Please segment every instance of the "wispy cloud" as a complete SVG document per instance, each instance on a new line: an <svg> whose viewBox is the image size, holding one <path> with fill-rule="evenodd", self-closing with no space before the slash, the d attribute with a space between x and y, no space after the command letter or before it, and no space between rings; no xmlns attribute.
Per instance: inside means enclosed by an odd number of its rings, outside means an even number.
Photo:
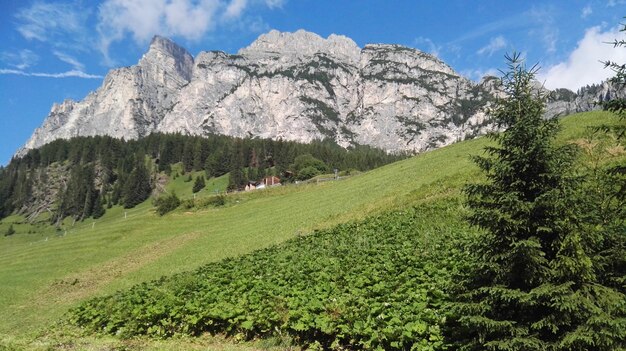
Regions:
<svg viewBox="0 0 626 351"><path fill-rule="evenodd" d="M286 1L287 0L265 0L265 5L271 9L279 8L283 6Z"/></svg>
<svg viewBox="0 0 626 351"><path fill-rule="evenodd" d="M23 8L14 15L17 20L17 30L26 40L35 40L45 42L57 47L72 46L79 46L85 42L87 37L87 28L86 23L90 13L89 9L81 7L80 4L72 2L59 2L49 3L41 1L36 1L31 6Z"/></svg>
<svg viewBox="0 0 626 351"><path fill-rule="evenodd" d="M71 65L74 69L75 70L80 71L84 71L85 68L84 65L75 58L65 53L58 51L54 51L53 54L60 60Z"/></svg>
<svg viewBox="0 0 626 351"><path fill-rule="evenodd" d="M435 44L430 38L423 37L419 37L414 40L414 45L418 48L431 54L434 56L439 57L442 47Z"/></svg>
<svg viewBox="0 0 626 351"><path fill-rule="evenodd" d="M227 6L225 11L224 16L226 19L235 18L239 17L242 13L246 7L248 2L247 0L232 0Z"/></svg>
<svg viewBox="0 0 626 351"><path fill-rule="evenodd" d="M606 6L609 7L614 7L620 5L626 4L626 1L624 0L609 0Z"/></svg>
<svg viewBox="0 0 626 351"><path fill-rule="evenodd" d="M581 12L581 18L584 19L591 15L593 13L593 9L592 9L591 5L588 5L584 7Z"/></svg>
<svg viewBox="0 0 626 351"><path fill-rule="evenodd" d="M27 68L32 66L38 62L39 56L32 51L28 49L24 49L16 53L12 52L3 52L0 56L0 60L6 64L19 70L23 70Z"/></svg>
<svg viewBox="0 0 626 351"><path fill-rule="evenodd" d="M545 81L545 85L550 89L559 88L566 88L575 90L584 85L589 84L597 83L612 76L613 72L603 67L602 61L626 62L626 51L617 49L607 43L612 41L617 38L622 39L625 35L616 28L603 32L600 27L593 27L587 29L584 36L578 43L576 48L572 51L567 59L562 62L549 67L540 74L540 78Z"/></svg>
<svg viewBox="0 0 626 351"><path fill-rule="evenodd" d="M543 44L545 51L551 54L555 53L557 49L557 44L559 37L559 30L556 23L555 14L558 11L552 6L545 6L541 7L534 7L529 10L527 14L534 24L529 33L532 36L538 37Z"/></svg>
<svg viewBox="0 0 626 351"><path fill-rule="evenodd" d="M492 40L485 46L481 48L477 51L477 54L481 55L485 55L491 56L496 52L506 47L507 46L507 42L505 38L501 35L490 39Z"/></svg>
<svg viewBox="0 0 626 351"><path fill-rule="evenodd" d="M0 75L17 75L33 77L59 78L65 78L72 77L90 79L100 79L104 76L90 74L77 70L72 70L64 72L58 73L27 72L21 70L11 69L0 69Z"/></svg>

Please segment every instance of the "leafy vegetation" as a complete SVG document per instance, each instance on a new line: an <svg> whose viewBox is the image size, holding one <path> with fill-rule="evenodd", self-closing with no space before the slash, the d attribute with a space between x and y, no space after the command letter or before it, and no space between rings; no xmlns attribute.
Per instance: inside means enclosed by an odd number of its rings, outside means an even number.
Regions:
<svg viewBox="0 0 626 351"><path fill-rule="evenodd" d="M439 309L448 299L444 290L463 255L458 244L468 232L461 218L458 201L445 201L436 205L422 206L396 211L291 240L285 244L258 251L250 255L205 266L191 273L185 273L136 286L132 289L89 301L73 311L72 321L93 331L127 336L144 335L164 337L180 334L223 333L240 338L250 338L286 332L298 344L337 348L342 347L398 349L439 349L443 344L441 328L444 318Z"/></svg>
<svg viewBox="0 0 626 351"><path fill-rule="evenodd" d="M53 348L96 349L181 349L180 343L190 350L195 342L204 345L206 337L157 341L149 339L120 340L114 337L88 336L64 330L52 335L49 326L65 312L87 298L111 293L164 275L196 269L200 265L235 257L309 233L316 228L329 228L336 224L348 221L354 226L369 221L368 217L386 210L392 211L382 216L391 219L395 212L405 212L417 203L442 208L452 207L445 213L462 215L464 208L459 205L458 192L467 179L477 179L476 168L468 159L468 155L478 154L488 142L485 138L453 145L336 182L281 187L263 191L222 196L226 206L200 205L210 200L215 189L226 189L229 175L207 179L207 191L200 192L195 200L194 211L176 211L162 218L155 214L149 201L127 210L118 205L111 208L99 219L73 223L72 218L63 220L61 231L41 223L29 224L23 216L11 215L0 223L2 233L13 223L17 233L0 241L0 279L3 283L0 296L0 314L12 317L0 320L0 345L30 350L35 345ZM565 127L558 136L560 143L584 138L589 127L615 123L615 118L610 113L594 112L564 118ZM165 188L169 192L174 191L184 200L192 197L192 182L184 183L182 163L172 164L172 176ZM443 232L450 225L452 235L467 227L458 216L432 217ZM209 347L241 350L249 348L249 343L234 345L217 335L217 341L228 344ZM288 347L289 334L283 332L283 337L269 337L267 344L279 343L283 349ZM620 158L619 154L597 151L602 163ZM234 340L247 337L247 332L234 332ZM191 171L194 179L204 171ZM292 341L306 343L303 338ZM434 230L430 235L438 238Z"/></svg>
<svg viewBox="0 0 626 351"><path fill-rule="evenodd" d="M158 197L154 200L154 204L156 209L157 214L161 216L165 215L165 214L174 210L179 206L180 206L181 202L175 192L170 193L170 194Z"/></svg>

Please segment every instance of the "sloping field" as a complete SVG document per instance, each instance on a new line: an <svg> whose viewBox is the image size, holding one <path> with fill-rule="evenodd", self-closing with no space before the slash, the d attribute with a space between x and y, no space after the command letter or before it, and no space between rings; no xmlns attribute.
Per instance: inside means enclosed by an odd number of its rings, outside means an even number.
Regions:
<svg viewBox="0 0 626 351"><path fill-rule="evenodd" d="M17 234L0 238L0 340L24 345L43 333L70 308L90 297L102 295L162 276L193 269L203 264L246 254L310 232L394 208L458 194L461 185L479 175L468 156L480 153L488 140L480 139L460 143L345 179L315 184L287 186L244 194L228 195L227 206L193 211L178 210L163 217L155 214L149 201L131 210L114 207L102 219L66 224L62 231L42 225L14 224ZM587 127L612 122L613 116L595 111L564 118L562 140L575 140L587 135ZM5 218L0 225L0 233L4 233L11 222L21 222L21 217ZM181 183L177 178L176 191L187 196L192 183Z"/></svg>

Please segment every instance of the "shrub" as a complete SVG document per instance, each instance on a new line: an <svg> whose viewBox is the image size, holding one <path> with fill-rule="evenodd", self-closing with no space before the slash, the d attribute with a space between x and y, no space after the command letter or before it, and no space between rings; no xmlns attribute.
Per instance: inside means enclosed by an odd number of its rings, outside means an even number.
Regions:
<svg viewBox="0 0 626 351"><path fill-rule="evenodd" d="M162 196L154 200L154 204L156 208L156 212L161 216L176 209L181 203L180 199L176 195L173 191L170 195Z"/></svg>
<svg viewBox="0 0 626 351"><path fill-rule="evenodd" d="M312 167L307 167L299 171L296 178L299 180L306 180L312 178L316 176L321 173L316 168Z"/></svg>

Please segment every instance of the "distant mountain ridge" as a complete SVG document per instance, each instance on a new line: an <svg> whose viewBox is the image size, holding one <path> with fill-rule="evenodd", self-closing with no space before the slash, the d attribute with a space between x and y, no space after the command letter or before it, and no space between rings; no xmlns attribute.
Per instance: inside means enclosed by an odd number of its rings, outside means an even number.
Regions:
<svg viewBox="0 0 626 351"><path fill-rule="evenodd" d="M221 134L239 137L258 137L308 142L315 139L331 138L344 147L357 144L374 146L391 152L428 150L481 134L492 128L485 110L500 92L496 77L486 77L475 83L457 74L451 67L432 55L405 46L385 44L369 44L360 49L350 38L334 34L325 39L316 34L300 30L294 33L283 33L273 30L233 55L218 51L201 52L195 58L171 40L155 35L148 50L135 66L113 69L107 74L101 87L80 101L67 100L60 104L54 104L48 116L17 154L22 155L29 149L36 148L56 139L78 136L107 135L119 138L134 139L155 132L169 133L178 132L194 135ZM575 93L562 89L548 105L547 115L556 116L598 108L592 102L609 95L621 94L608 83Z"/></svg>

